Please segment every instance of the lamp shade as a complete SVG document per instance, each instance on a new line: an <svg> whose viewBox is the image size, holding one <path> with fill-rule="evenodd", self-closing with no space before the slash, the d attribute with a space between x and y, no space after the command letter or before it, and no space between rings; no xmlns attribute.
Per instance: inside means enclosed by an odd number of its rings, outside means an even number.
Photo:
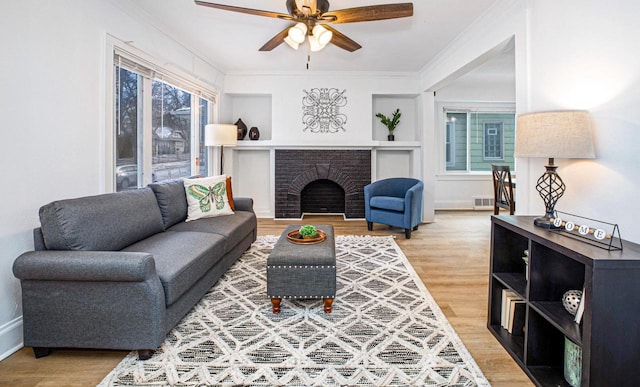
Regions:
<svg viewBox="0 0 640 387"><path fill-rule="evenodd" d="M514 157L546 158L595 158L591 121L588 111L572 110L570 111L552 111L523 114L518 117L517 124Z"/></svg>
<svg viewBox="0 0 640 387"><path fill-rule="evenodd" d="M206 146L233 146L237 145L237 126L228 124L209 124L205 126L205 137L204 141Z"/></svg>

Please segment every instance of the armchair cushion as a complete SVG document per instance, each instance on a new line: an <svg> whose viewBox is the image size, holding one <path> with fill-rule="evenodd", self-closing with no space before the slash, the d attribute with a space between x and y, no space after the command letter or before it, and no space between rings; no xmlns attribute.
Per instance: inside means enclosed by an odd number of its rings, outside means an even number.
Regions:
<svg viewBox="0 0 640 387"><path fill-rule="evenodd" d="M405 207L405 201L404 197L400 198L399 197L381 196L375 196L371 198L370 203L369 203L371 207L390 210L394 211L403 212Z"/></svg>

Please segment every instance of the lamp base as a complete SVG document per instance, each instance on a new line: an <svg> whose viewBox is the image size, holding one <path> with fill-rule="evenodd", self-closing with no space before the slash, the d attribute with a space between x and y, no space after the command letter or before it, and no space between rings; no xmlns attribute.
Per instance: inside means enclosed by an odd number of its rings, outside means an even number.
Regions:
<svg viewBox="0 0 640 387"><path fill-rule="evenodd" d="M551 229L552 228L557 228L552 224L551 219L554 215L554 209L557 202L561 196L563 196L566 186L556 171L557 167L554 163L554 158L549 158L548 165L545 166L546 170L544 174L539 178L536 185L536 189L543 200L545 204L545 208L546 212L545 216L534 219L534 225L543 228Z"/></svg>
<svg viewBox="0 0 640 387"><path fill-rule="evenodd" d="M539 217L534 219L534 225L538 227L550 229L554 227L553 224L550 219L546 216L542 217Z"/></svg>

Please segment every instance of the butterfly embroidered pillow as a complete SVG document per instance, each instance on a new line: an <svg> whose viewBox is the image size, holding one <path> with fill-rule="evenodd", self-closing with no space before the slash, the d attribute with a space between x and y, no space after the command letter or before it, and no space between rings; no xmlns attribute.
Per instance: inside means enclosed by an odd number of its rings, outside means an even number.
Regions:
<svg viewBox="0 0 640 387"><path fill-rule="evenodd" d="M186 221L196 220L202 218L234 214L229 202L227 192L226 175L192 179L184 179L185 192L188 206L187 218Z"/></svg>

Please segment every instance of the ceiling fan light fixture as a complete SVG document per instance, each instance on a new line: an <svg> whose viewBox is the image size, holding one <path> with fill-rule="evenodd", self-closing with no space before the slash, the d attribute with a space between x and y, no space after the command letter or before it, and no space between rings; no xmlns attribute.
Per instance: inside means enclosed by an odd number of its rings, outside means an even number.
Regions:
<svg viewBox="0 0 640 387"><path fill-rule="evenodd" d="M321 25L319 24L312 29L313 36L315 36L319 44L324 47L324 46L330 42L333 36L333 33Z"/></svg>
<svg viewBox="0 0 640 387"><path fill-rule="evenodd" d="M299 46L299 43L297 43L294 41L288 36L287 35L284 39L284 42L288 45L295 50L297 50Z"/></svg>
<svg viewBox="0 0 640 387"><path fill-rule="evenodd" d="M297 23L297 24L290 29L289 28L288 37L289 39L298 44L300 44L304 42L305 37L307 33L307 26L303 23Z"/></svg>
<svg viewBox="0 0 640 387"><path fill-rule="evenodd" d="M310 51L315 52L319 51L325 47L325 45L320 44L316 36L312 35L308 36Z"/></svg>

